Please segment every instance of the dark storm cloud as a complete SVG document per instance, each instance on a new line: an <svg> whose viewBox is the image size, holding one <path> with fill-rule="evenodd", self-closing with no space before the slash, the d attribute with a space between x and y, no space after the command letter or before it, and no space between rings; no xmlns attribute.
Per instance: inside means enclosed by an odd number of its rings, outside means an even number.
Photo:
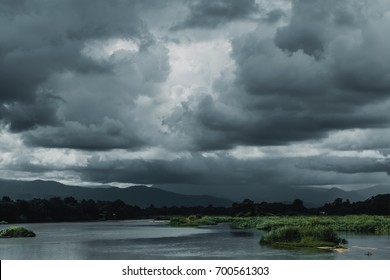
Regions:
<svg viewBox="0 0 390 280"><path fill-rule="evenodd" d="M388 116L390 91L390 65L384 62L390 60L390 38L383 35L390 21L385 15L372 17L363 11L359 1L334 1L332 6L322 1L293 1L293 12L291 22L276 33L275 38L265 38L261 31L261 26L255 31L238 37L232 41L233 50L231 55L236 63L235 75L231 80L225 74L213 84L218 97L200 96L182 104L163 122L173 133L190 136L193 149L207 150L227 149L237 145L282 145L297 141L316 139L327 136L329 132L353 128L380 128L387 127L390 120Z"/></svg>
<svg viewBox="0 0 390 280"><path fill-rule="evenodd" d="M310 55L319 55L323 52L331 37L335 36L340 30L357 28L364 20L364 16L362 13L362 1L355 1L345 0L341 1L335 0L324 1L318 0L294 0L293 3L292 17L289 25L279 29L275 37L276 45L283 49L293 52L301 50Z"/></svg>
<svg viewBox="0 0 390 280"><path fill-rule="evenodd" d="M165 80L169 72L169 66L166 49L163 45L154 44L139 52L120 52L109 57L115 61L114 65L115 74L69 75L62 76L52 83L59 89L59 94L63 100L63 105L57 110L62 119L61 125L53 126L42 126L24 133L23 138L28 145L46 147L83 149L84 150L108 150L118 148L137 148L149 144L150 134L153 136L154 131L149 127L153 125L153 111L148 108L137 107L136 101L140 96L151 100L158 91L158 86L160 82Z"/></svg>
<svg viewBox="0 0 390 280"><path fill-rule="evenodd" d="M160 160L122 160L107 162L101 161L97 158L93 158L89 161L87 166L81 170L83 179L98 182L135 182L145 184L174 183L203 184L236 184L240 185L257 182L262 182L265 186L272 181L274 185L277 183L282 183L277 175L282 169L286 170L290 168L285 162L277 160L241 160L228 156L224 156L215 158L202 156L197 154L193 154L189 158L181 158L170 161ZM285 173L285 178L289 177L289 174Z"/></svg>
<svg viewBox="0 0 390 280"><path fill-rule="evenodd" d="M390 130L387 128L383 129L378 129L356 130L339 132L332 135L321 143L321 146L325 147L328 149L340 151L357 150L376 150L382 154L388 154L389 144Z"/></svg>
<svg viewBox="0 0 390 280"><path fill-rule="evenodd" d="M327 157L315 158L309 158L299 164L299 167L307 169L322 171L332 171L338 173L352 174L361 173L369 173L384 172L390 175L390 164L389 160L372 158L343 157Z"/></svg>
<svg viewBox="0 0 390 280"><path fill-rule="evenodd" d="M272 10L267 13L266 14L263 20L267 23L272 24L277 22L281 19L286 16L285 12L283 10L279 9L275 9L273 10Z"/></svg>
<svg viewBox="0 0 390 280"><path fill-rule="evenodd" d="M84 150L109 150L115 148L132 148L141 146L144 144L137 136L133 135L131 131L127 131L126 125L119 121L106 118L100 125L94 125L92 124L88 126L81 124L78 122L66 122L59 128L55 127L39 129L25 134L25 144L35 146L50 148L68 148Z"/></svg>
<svg viewBox="0 0 390 280"><path fill-rule="evenodd" d="M0 102L13 105L8 110L14 112L2 113L1 117L12 125L18 111L23 111L20 107L32 105L30 112L32 116L30 125L26 124L26 128L32 127L34 118L40 124L39 107L42 97L39 92L42 85L52 73L64 71L88 72L93 71L104 71L108 66L97 63L82 55L81 51L86 40L119 36L146 36L142 24L139 23L133 10L131 2L111 1L57 1L49 3L45 1L21 1L16 4L12 1L0 2L1 19L0 36ZM37 105L37 111L32 113L32 106Z"/></svg>
<svg viewBox="0 0 390 280"><path fill-rule="evenodd" d="M59 124L57 118L56 113L58 98L54 96L50 96L49 94L38 94L33 104L29 103L17 103L15 102L11 104L6 106L2 105L0 108L0 116L3 116L6 121L10 124L9 129L13 132L18 132L27 130L37 125L55 125Z"/></svg>
<svg viewBox="0 0 390 280"><path fill-rule="evenodd" d="M155 90L155 84L165 80L169 71L166 48L156 45L144 22L138 17L137 6L144 7L155 2L150 1L141 5L136 1L121 1L117 0L103 1L52 1L34 0L32 1L1 1L0 6L0 122L13 132L28 131L22 135L27 144L46 147L66 147L82 149L104 149L136 147L143 144L137 135L134 126L134 116L125 115L123 111L133 108L135 98L140 95L151 95ZM113 54L107 59L97 59L85 51L85 47L112 39L132 39L140 48L136 54L124 51ZM104 43L94 49L101 49Z"/></svg>
<svg viewBox="0 0 390 280"><path fill-rule="evenodd" d="M134 36L142 32L142 26L137 21L130 4L124 4L119 1L57 1L49 4L45 1L33 0L17 5L1 2L1 28L0 32L1 48L0 52L1 58L1 101L31 102L38 87L48 76L51 72L64 70L79 71L89 71L102 67L82 55L80 52L86 39L106 38L125 35Z"/></svg>
<svg viewBox="0 0 390 280"><path fill-rule="evenodd" d="M256 12L258 8L254 0L244 0L240 1L230 0L217 0L211 1L205 0L189 1L189 14L183 22L180 22L171 29L176 30L191 28L215 28L223 24L228 23L234 20L243 19Z"/></svg>
<svg viewBox="0 0 390 280"><path fill-rule="evenodd" d="M389 171L388 163L383 163L374 159L364 159L315 156L306 158L263 158L242 160L226 155L220 155L216 157L207 157L192 153L191 157L175 159L171 161L159 160L129 160L101 161L97 158L91 158L86 166L72 171L81 174L83 180L102 183L117 182L129 182L143 184L181 184L204 185L210 186L210 193L213 185L222 187L217 189L221 192L239 193L241 187L265 187L281 188L295 186L314 186L354 184L360 184L364 183L368 185L376 183L384 178L382 175ZM347 168L349 163L352 168Z"/></svg>

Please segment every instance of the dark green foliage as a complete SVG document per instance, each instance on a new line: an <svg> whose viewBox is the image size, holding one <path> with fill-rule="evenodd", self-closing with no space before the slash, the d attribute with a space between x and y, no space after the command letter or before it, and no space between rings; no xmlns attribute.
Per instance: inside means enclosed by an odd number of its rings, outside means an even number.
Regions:
<svg viewBox="0 0 390 280"><path fill-rule="evenodd" d="M359 215L333 216L325 216L266 216L242 218L237 218L232 221L232 226L238 228L255 228L268 231L276 229L285 226L313 227L321 225L329 227L336 231L358 232L367 233L390 234L390 216Z"/></svg>
<svg viewBox="0 0 390 280"><path fill-rule="evenodd" d="M19 200L13 201L0 201L0 220L5 220L11 223L26 222L56 222L89 221L103 220L124 219L132 219L140 216L141 209L139 207L126 205L126 204L119 200L111 202L104 202L100 201L96 202L92 200L83 200L79 202L72 197L70 197L63 199L56 197L49 199L34 199L30 201Z"/></svg>
<svg viewBox="0 0 390 280"><path fill-rule="evenodd" d="M390 215L390 194L376 196L363 202L351 203L338 198L332 203L320 208L306 209L301 200L297 199L291 204L275 203L256 203L248 199L240 203L234 203L231 208L210 206L180 207L175 206L169 207L156 207L152 205L143 209L137 206L131 206L120 200L113 201L87 200L78 201L72 197L61 198L55 197L49 199L13 200L5 195L0 202L0 219L10 223L29 222L55 222L78 221L114 220L141 218L153 218L157 216L165 216L169 217L199 214L199 217L185 218L178 218L171 223L181 226L193 226L219 223L222 215L230 217L228 222L232 222L232 227L241 228L255 228L265 230L271 230L284 225L320 225L330 225L335 231L348 231L382 233L390 233L390 220L386 215ZM356 215L344 219L343 216L334 216L341 214L345 215L351 213ZM219 217L217 221L206 217ZM365 212L371 215L361 218ZM380 213L384 216L371 216Z"/></svg>
<svg viewBox="0 0 390 280"><path fill-rule="evenodd" d="M344 200L338 197L333 203L326 203L323 207L309 209L305 208L301 199L295 199L292 204L278 203L268 203L266 202L256 203L248 199L243 200L241 203L233 203L231 213L233 216L244 217L248 217L268 215L317 215L321 213L328 215L346 215L357 214L380 215L390 215L390 194L380 194L364 201L360 201L352 203L348 200Z"/></svg>
<svg viewBox="0 0 390 280"><path fill-rule="evenodd" d="M1 200L0 203L0 220L4 220L10 222L16 222L21 213L19 208L18 207L14 202L5 200Z"/></svg>
<svg viewBox="0 0 390 280"><path fill-rule="evenodd" d="M292 227L287 226L279 228L278 228L269 232L262 237L260 241L261 244L270 244L274 242L296 242L300 241L301 237L301 235L298 227Z"/></svg>
<svg viewBox="0 0 390 280"><path fill-rule="evenodd" d="M2 199L2 201L8 202L12 202L11 201L10 197L7 196L3 196Z"/></svg>
<svg viewBox="0 0 390 280"><path fill-rule="evenodd" d="M264 235L263 235L260 241L260 244L265 245L269 245L291 247L304 247L308 248L312 247L329 246L340 246L346 244L346 240L339 237L336 233L331 227L325 226L306 227L290 226L285 226L272 230Z"/></svg>
<svg viewBox="0 0 390 280"><path fill-rule="evenodd" d="M108 220L118 220L142 218L153 218L157 216L164 216L171 217L179 215L190 215L194 213L198 213L202 215L230 215L230 208L209 206L205 207L200 206L194 207L167 207L157 208L152 205L147 208L142 209L137 206L126 205L122 200L110 201L102 201L86 200L78 201L72 197L62 199L58 197L54 197L49 199L34 199L29 201L23 200L12 200L8 198L4 200L0 200L0 220L4 220L10 223L43 222L62 222L85 221Z"/></svg>
<svg viewBox="0 0 390 280"><path fill-rule="evenodd" d="M170 224L171 226L184 227L192 227L210 225L215 225L219 223L226 222L231 222L235 219L234 218L225 216L209 216L193 215L189 215L191 216L183 217L174 217L170 219Z"/></svg>
<svg viewBox="0 0 390 280"><path fill-rule="evenodd" d="M344 201L340 198L336 199L333 203L327 203L322 207L318 209L320 211L330 215L336 215L357 214L380 215L390 215L390 194L380 194L364 201L360 201L352 203L348 200Z"/></svg>
<svg viewBox="0 0 390 280"><path fill-rule="evenodd" d="M13 227L9 227L2 230L0 230L0 236L1 238L22 237L34 237L36 236L35 233L23 227L17 226L11 226Z"/></svg>
<svg viewBox="0 0 390 280"><path fill-rule="evenodd" d="M256 203L249 199L245 199L240 203L233 203L232 208L232 215L240 217L249 217L253 216L274 214L279 215L285 214L290 215L301 214L305 214L309 212L308 209L304 207L302 200L296 199L292 204L276 203L270 203L264 202L260 203Z"/></svg>

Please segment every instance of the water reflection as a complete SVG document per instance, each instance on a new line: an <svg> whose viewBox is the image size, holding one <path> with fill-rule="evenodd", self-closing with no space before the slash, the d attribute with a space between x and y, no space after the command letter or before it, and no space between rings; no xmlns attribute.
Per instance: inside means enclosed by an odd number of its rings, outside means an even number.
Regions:
<svg viewBox="0 0 390 280"><path fill-rule="evenodd" d="M248 230L247 231L243 230L232 230L230 233L231 236L236 237L252 237L256 234L252 231Z"/></svg>

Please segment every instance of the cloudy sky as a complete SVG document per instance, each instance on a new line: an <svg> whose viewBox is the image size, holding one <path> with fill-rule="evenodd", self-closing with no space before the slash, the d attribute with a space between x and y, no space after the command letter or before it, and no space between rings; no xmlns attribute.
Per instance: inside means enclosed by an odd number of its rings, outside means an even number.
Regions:
<svg viewBox="0 0 390 280"><path fill-rule="evenodd" d="M259 185L271 188L291 186L341 187L345 189L356 189L377 184L390 184L390 2L386 0L187 0L101 0L26 0L22 1L0 0L0 177L8 179L50 179L72 184L91 184L110 183L122 186L130 184L189 184L237 188L247 185Z"/></svg>

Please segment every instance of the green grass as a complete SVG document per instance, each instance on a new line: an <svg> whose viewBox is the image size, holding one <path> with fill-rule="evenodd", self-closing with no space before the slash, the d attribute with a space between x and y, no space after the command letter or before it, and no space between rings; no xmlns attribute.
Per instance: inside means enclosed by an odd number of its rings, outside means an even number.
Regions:
<svg viewBox="0 0 390 280"><path fill-rule="evenodd" d="M186 217L184 216L176 217L172 217L169 224L172 226L181 227L193 227L209 225L215 225L219 223L227 222L231 222L235 219L234 218L226 216L207 216L195 215L191 215Z"/></svg>
<svg viewBox="0 0 390 280"><path fill-rule="evenodd" d="M386 234L390 234L390 216L353 215L339 216L269 216L247 217L210 216L191 215L186 217L170 217L170 226L188 226L190 227L206 225L214 225L223 222L229 222L233 228L247 229L254 228L261 230L270 231L285 226L313 227L321 225L330 227L335 231Z"/></svg>
<svg viewBox="0 0 390 280"><path fill-rule="evenodd" d="M385 234L390 234L390 216L351 215L348 215L346 216L266 216L246 218L240 218L232 222L232 227L243 228L254 228L268 231L285 226L311 227L321 225L330 227L335 231L368 233Z"/></svg>
<svg viewBox="0 0 390 280"><path fill-rule="evenodd" d="M267 231L260 240L260 244L276 246L286 248L306 248L329 247L342 247L347 241L338 237L337 232L353 232L383 234L390 234L390 216L357 215L335 216L269 216L247 217L209 216L192 215L185 217L172 217L170 220L170 226L193 227L208 225L215 225L222 222L229 222L233 228L247 229L254 228L261 230Z"/></svg>
<svg viewBox="0 0 390 280"><path fill-rule="evenodd" d="M340 238L336 232L352 232L382 234L390 234L390 216L353 215L341 216L269 216L245 217L208 216L193 215L185 217L174 217L170 219L170 226L193 227L208 225L215 225L222 222L229 222L233 228L248 229L255 229L267 231L260 240L260 244L288 248L304 248L331 247L338 247L346 244L346 240Z"/></svg>
<svg viewBox="0 0 390 280"><path fill-rule="evenodd" d="M23 237L34 237L36 236L35 233L23 227L17 226L13 226L11 227L10 227L0 230L0 238Z"/></svg>
<svg viewBox="0 0 390 280"><path fill-rule="evenodd" d="M261 245L269 245L281 247L311 248L321 247L322 246L339 247L348 242L344 239L340 238L337 234L331 227L327 226L323 226L319 226L309 227L289 226L285 226L274 229L270 231L261 237L260 242Z"/></svg>

